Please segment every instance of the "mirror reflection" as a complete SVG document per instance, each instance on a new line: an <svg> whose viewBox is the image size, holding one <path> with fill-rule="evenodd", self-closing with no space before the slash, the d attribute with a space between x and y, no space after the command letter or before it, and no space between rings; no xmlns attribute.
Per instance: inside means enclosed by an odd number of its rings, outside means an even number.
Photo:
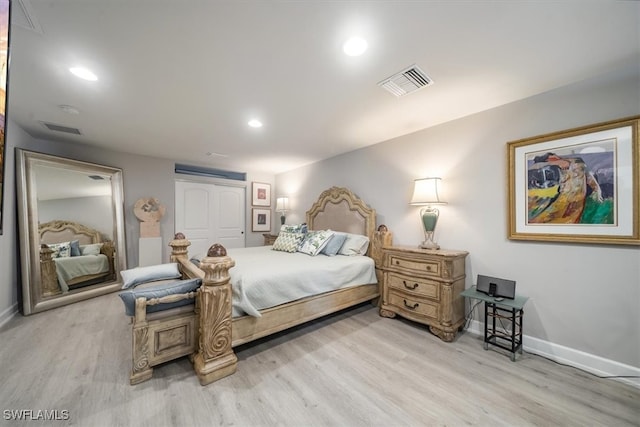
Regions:
<svg viewBox="0 0 640 427"><path fill-rule="evenodd" d="M117 271L126 268L122 200L122 172L118 169L18 149L19 199L20 233L23 252L23 314L29 314L110 292L119 288Z"/></svg>

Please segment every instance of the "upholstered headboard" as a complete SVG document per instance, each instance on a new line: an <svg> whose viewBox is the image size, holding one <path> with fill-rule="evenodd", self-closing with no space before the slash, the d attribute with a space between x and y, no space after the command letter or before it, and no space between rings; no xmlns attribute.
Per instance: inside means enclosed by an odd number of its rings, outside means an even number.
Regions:
<svg viewBox="0 0 640 427"><path fill-rule="evenodd" d="M55 220L46 223L40 224L39 227L40 243L49 244L78 240L80 245L83 245L104 242L100 232L96 230L75 222L59 220Z"/></svg>
<svg viewBox="0 0 640 427"><path fill-rule="evenodd" d="M310 230L332 229L332 230L365 235L372 239L376 230L376 212L347 188L339 187L333 187L324 191L306 214L307 223Z"/></svg>

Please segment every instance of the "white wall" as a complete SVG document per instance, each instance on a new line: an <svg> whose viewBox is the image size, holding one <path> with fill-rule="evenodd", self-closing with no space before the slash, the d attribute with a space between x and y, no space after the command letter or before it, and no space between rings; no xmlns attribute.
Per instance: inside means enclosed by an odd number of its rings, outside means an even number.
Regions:
<svg viewBox="0 0 640 427"><path fill-rule="evenodd" d="M448 205L442 207L436 238L443 248L467 250L467 287L472 285L477 274L487 274L517 280L517 292L531 298L525 308L525 335L631 366L640 367L640 248L616 246L511 241L507 239L507 195L506 142L600 122L640 114L640 75L636 68L623 70L392 140L276 176L277 192L289 195L293 211L288 214L287 223L303 222L305 211L323 190L334 185L349 187L378 211L378 223L385 223L394 234L394 244L418 245L423 238L416 207L408 205L414 179L429 176L442 176Z"/></svg>

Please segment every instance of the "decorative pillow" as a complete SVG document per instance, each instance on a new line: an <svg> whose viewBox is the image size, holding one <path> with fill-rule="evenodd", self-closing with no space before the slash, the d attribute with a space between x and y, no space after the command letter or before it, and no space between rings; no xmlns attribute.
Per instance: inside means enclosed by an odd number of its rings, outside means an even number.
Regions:
<svg viewBox="0 0 640 427"><path fill-rule="evenodd" d="M320 252L322 254L329 256L334 256L337 254L344 243L348 235L339 232L335 232L331 238Z"/></svg>
<svg viewBox="0 0 640 427"><path fill-rule="evenodd" d="M70 242L60 242L62 243L50 244L46 245L53 250L52 258L65 258L71 256L71 249Z"/></svg>
<svg viewBox="0 0 640 427"><path fill-rule="evenodd" d="M95 243L97 244L80 245L81 256L82 255L99 255L102 247L102 243Z"/></svg>
<svg viewBox="0 0 640 427"><path fill-rule="evenodd" d="M82 255L80 248L79 242L78 240L74 240L70 242L70 253L72 257Z"/></svg>
<svg viewBox="0 0 640 427"><path fill-rule="evenodd" d="M288 252L292 253L297 251L300 244L303 241L305 234L301 233L295 233L291 232L281 231L273 245L272 250Z"/></svg>
<svg viewBox="0 0 640 427"><path fill-rule="evenodd" d="M169 279L181 278L177 263L169 263L167 264L161 264L152 266L142 267L121 271L121 274L123 282L122 289L127 289L146 282Z"/></svg>
<svg viewBox="0 0 640 427"><path fill-rule="evenodd" d="M150 298L160 298L170 295L187 293L197 290L201 285L201 279L193 279L183 280L152 286L146 288L132 289L119 293L119 296L123 301L125 308L125 312L127 316L135 316L135 303L136 299L141 297ZM151 306L147 306L146 311L148 313L160 311L191 304L193 303L193 299L185 299L180 301L172 303L164 303Z"/></svg>
<svg viewBox="0 0 640 427"><path fill-rule="evenodd" d="M316 256L325 246L330 240L334 234L334 232L330 230L320 230L318 231L311 231L306 234L303 241L298 249L298 251L312 256Z"/></svg>
<svg viewBox="0 0 640 427"><path fill-rule="evenodd" d="M281 232L298 233L307 233L308 230L306 222L301 224L293 225L282 225L280 230Z"/></svg>
<svg viewBox="0 0 640 427"><path fill-rule="evenodd" d="M369 244L369 239L367 236L348 233L346 233L347 237L344 243L338 252L338 254L351 256L352 255L365 255L367 251Z"/></svg>

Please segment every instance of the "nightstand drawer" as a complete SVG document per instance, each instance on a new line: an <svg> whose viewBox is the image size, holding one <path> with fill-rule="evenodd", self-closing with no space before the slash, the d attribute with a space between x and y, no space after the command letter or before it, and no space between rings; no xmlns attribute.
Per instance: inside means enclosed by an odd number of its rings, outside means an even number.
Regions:
<svg viewBox="0 0 640 427"><path fill-rule="evenodd" d="M420 259L415 259L408 257L400 256L393 254L389 254L389 260L390 266L396 268L405 269L411 272L434 275L439 277L441 274L441 269L439 261Z"/></svg>
<svg viewBox="0 0 640 427"><path fill-rule="evenodd" d="M413 315L421 317L426 317L431 319L438 320L439 314L439 304L431 304L423 299L411 297L405 294L390 290L389 293L389 304L399 309L403 312L409 315Z"/></svg>
<svg viewBox="0 0 640 427"><path fill-rule="evenodd" d="M397 289L406 292L438 301L440 298L439 291L440 287L439 282L433 281L426 279L411 277L395 273L387 273L386 281L390 289Z"/></svg>

